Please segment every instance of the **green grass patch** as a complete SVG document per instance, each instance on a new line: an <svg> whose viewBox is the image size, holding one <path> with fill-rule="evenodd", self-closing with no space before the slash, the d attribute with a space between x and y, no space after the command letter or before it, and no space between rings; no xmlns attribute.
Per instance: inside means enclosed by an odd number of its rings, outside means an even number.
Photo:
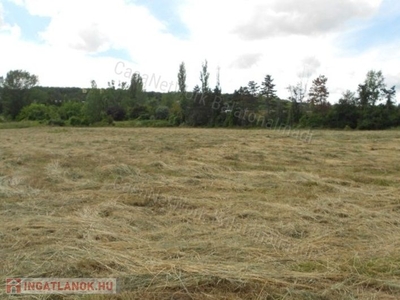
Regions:
<svg viewBox="0 0 400 300"><path fill-rule="evenodd" d="M123 121L115 122L115 126L118 127L174 127L174 125L170 124L169 121L165 120L132 120L128 121Z"/></svg>
<svg viewBox="0 0 400 300"><path fill-rule="evenodd" d="M22 121L16 122L18 121L14 121L12 122L0 122L0 129L5 129L24 128L35 127L42 126L46 126L38 121Z"/></svg>

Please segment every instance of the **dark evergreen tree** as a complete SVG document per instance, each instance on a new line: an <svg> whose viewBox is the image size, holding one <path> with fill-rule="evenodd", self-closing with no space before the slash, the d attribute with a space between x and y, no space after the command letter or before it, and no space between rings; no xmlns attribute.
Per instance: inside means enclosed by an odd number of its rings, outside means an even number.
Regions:
<svg viewBox="0 0 400 300"><path fill-rule="evenodd" d="M327 99L329 95L329 92L326 86L327 78L323 75L321 75L314 80L313 79L313 83L310 89L309 95L308 102L311 106L312 111L313 110L317 107L317 110L327 105Z"/></svg>
<svg viewBox="0 0 400 300"><path fill-rule="evenodd" d="M260 89L258 85L255 81L250 81L248 84L248 90L251 95L255 97L257 97L259 94L259 89Z"/></svg>
<svg viewBox="0 0 400 300"><path fill-rule="evenodd" d="M261 85L261 95L264 97L266 106L266 112L268 116L270 114L271 106L272 101L276 98L276 94L275 85L273 82L275 80L273 80L271 75L266 75Z"/></svg>

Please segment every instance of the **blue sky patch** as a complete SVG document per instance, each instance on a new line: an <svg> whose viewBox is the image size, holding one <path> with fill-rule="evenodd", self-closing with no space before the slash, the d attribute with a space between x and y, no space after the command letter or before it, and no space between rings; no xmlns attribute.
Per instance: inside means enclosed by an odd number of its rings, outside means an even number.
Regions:
<svg viewBox="0 0 400 300"><path fill-rule="evenodd" d="M111 48L106 51L100 52L92 55L90 56L97 57L109 57L126 61L131 61L131 58L127 50Z"/></svg>
<svg viewBox="0 0 400 300"><path fill-rule="evenodd" d="M177 11L178 1L180 0L160 0L154 1L142 0L138 0L133 3L146 7L158 20L159 20L165 24L168 32L176 37L183 39L187 39L189 36L189 32L185 25L181 20L179 15Z"/></svg>
<svg viewBox="0 0 400 300"><path fill-rule="evenodd" d="M15 4L7 0L3 5L4 11L4 20L7 24L14 25L18 25L21 29L21 34L23 39L26 40L40 42L41 40L39 36L39 33L45 30L49 24L51 20L49 17L44 17L34 16L30 15L27 9L21 6Z"/></svg>
<svg viewBox="0 0 400 300"><path fill-rule="evenodd" d="M342 36L339 40L340 45L347 51L355 54L364 52L374 47L392 43L400 40L400 7L399 3L392 0L384 0L377 15L371 19L367 20L360 20L356 22L352 22L352 25L359 28L346 35Z"/></svg>

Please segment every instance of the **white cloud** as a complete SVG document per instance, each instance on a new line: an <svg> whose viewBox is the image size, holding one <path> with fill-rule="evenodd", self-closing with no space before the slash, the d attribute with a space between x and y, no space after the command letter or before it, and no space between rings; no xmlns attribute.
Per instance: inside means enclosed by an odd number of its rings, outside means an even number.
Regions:
<svg viewBox="0 0 400 300"><path fill-rule="evenodd" d="M236 27L234 32L244 39L261 39L272 36L287 34L293 34L312 35L326 33L342 28L350 20L356 18L369 16L376 11L382 0L355 0L351 1L347 0L326 1L314 0L274 0L272 1L265 1L255 6L250 14L244 18L240 25Z"/></svg>
<svg viewBox="0 0 400 300"><path fill-rule="evenodd" d="M3 18L4 10L1 2L0 4L0 29L1 29L3 25L4 27L4 16Z"/></svg>
<svg viewBox="0 0 400 300"><path fill-rule="evenodd" d="M239 57L239 58L234 61L231 66L240 69L247 69L252 67L261 59L262 55L261 53L257 53L251 54L252 53L248 54L244 54L240 56Z"/></svg>

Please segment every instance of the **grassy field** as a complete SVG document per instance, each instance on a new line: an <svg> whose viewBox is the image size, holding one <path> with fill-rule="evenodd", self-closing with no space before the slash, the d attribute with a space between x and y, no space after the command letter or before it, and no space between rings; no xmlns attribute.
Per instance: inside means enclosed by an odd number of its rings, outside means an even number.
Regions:
<svg viewBox="0 0 400 300"><path fill-rule="evenodd" d="M5 277L107 278L118 278L120 293L113 298L108 296L84 296L85 299L400 299L400 131L365 132L353 131L314 131L311 143L307 143L273 130L240 130L169 128L37 128L0 129L0 299L78 299L78 296L59 296L51 295L12 297L5 294Z"/></svg>

